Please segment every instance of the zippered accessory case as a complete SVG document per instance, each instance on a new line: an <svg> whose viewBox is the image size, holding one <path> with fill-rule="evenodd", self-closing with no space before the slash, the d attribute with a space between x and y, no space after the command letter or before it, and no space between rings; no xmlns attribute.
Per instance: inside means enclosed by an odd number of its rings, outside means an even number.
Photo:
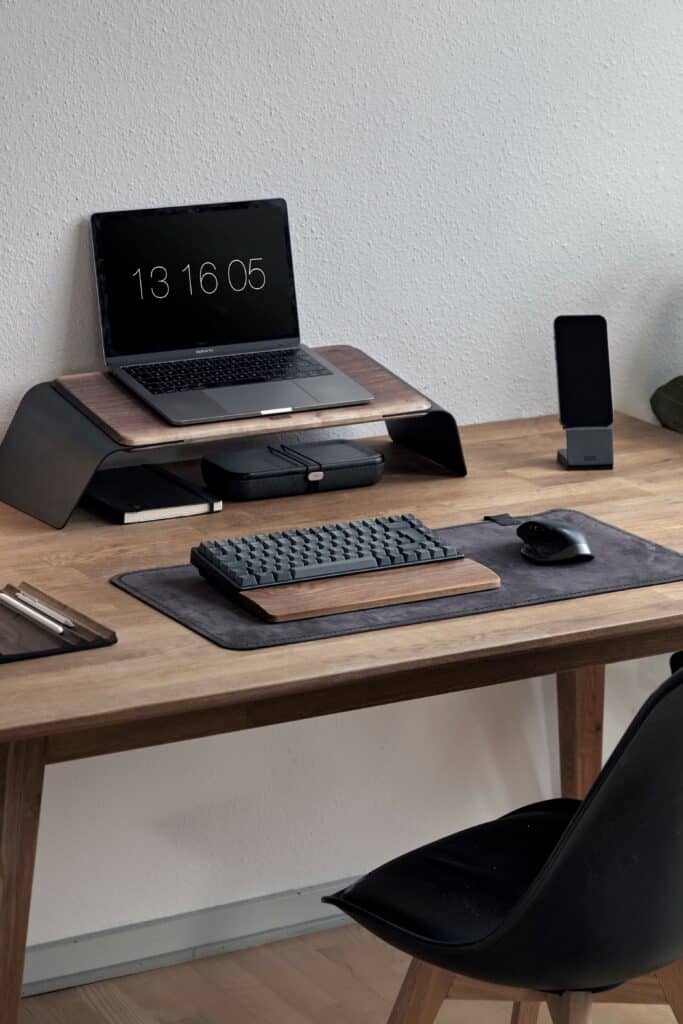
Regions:
<svg viewBox="0 0 683 1024"><path fill-rule="evenodd" d="M265 446L243 450L218 452L202 460L201 466L204 481L213 493L225 499L239 501L280 497L364 486L378 482L384 469L384 458L381 453L354 442L343 440L331 440L293 445Z"/></svg>

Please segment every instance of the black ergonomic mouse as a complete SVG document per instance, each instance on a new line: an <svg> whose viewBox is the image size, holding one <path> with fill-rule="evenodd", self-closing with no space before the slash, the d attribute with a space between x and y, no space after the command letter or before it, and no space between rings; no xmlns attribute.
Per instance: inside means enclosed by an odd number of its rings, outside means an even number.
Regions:
<svg viewBox="0 0 683 1024"><path fill-rule="evenodd" d="M586 561L594 558L585 536L581 532L558 521L539 518L528 520L518 527L517 533L523 542L521 553L524 558L537 564L551 564Z"/></svg>

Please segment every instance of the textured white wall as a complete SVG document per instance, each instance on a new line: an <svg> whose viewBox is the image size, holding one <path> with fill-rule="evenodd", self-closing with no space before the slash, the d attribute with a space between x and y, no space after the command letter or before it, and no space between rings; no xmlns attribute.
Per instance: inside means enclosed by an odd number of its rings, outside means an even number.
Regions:
<svg viewBox="0 0 683 1024"><path fill-rule="evenodd" d="M97 365L97 331L85 216L96 209L283 195L289 200L302 328L306 342L358 342L469 421L546 412L556 408L550 326L557 312L604 312L610 324L616 405L645 415L653 387L680 370L683 293L680 252L683 207L681 131L683 12L680 0L457 0L349 0L149 2L126 0L0 0L0 421L9 417L24 390L36 380ZM532 683L112 758L49 770L31 941L54 938L352 874L406 846L555 789L553 715L549 684ZM616 730L663 670L661 661L646 670L622 669L609 728Z"/></svg>

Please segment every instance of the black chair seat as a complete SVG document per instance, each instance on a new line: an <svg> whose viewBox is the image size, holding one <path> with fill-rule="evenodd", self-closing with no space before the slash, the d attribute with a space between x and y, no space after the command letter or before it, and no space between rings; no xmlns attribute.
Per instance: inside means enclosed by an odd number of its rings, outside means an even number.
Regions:
<svg viewBox="0 0 683 1024"><path fill-rule="evenodd" d="M546 862L581 802L569 799L553 799L525 806L502 817L444 838L388 862L327 901L341 908L352 917L406 952L416 952L415 942L457 945L474 943L493 932L528 888Z"/></svg>
<svg viewBox="0 0 683 1024"><path fill-rule="evenodd" d="M585 801L553 800L528 806L498 819L431 844L388 863L329 900L381 938L418 959L473 978L548 992L593 991L612 987L683 958L683 665L649 697L621 738Z"/></svg>

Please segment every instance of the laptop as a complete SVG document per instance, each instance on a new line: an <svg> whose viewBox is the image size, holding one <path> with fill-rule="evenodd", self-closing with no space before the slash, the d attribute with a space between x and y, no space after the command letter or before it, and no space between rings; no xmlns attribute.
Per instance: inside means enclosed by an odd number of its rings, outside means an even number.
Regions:
<svg viewBox="0 0 683 1024"><path fill-rule="evenodd" d="M116 378L171 424L182 425L366 403L373 399L370 393L300 342L286 202L280 198L255 201L93 214L91 222L104 354L107 367Z"/></svg>

